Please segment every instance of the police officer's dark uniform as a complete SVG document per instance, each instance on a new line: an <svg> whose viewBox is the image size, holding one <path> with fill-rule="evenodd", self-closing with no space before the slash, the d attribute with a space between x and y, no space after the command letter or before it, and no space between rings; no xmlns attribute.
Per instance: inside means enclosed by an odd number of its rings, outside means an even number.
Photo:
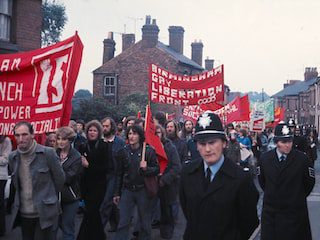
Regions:
<svg viewBox="0 0 320 240"><path fill-rule="evenodd" d="M257 215L256 206L259 195L250 175L241 168L233 161L221 155L220 160L223 159L223 163L211 182L208 183L205 174L205 162L202 158L198 161L192 161L182 169L180 191L180 201L182 209L187 221L185 232L183 238L186 240L247 240L258 226L259 221ZM226 142L225 132L224 134L221 122L218 116L212 113L205 113L197 120L195 139L197 141L206 141L206 139L219 138Z"/></svg>
<svg viewBox="0 0 320 240"><path fill-rule="evenodd" d="M280 152L278 148L268 151L262 155L258 165L258 176L261 187L264 191L263 209L261 223L261 240L307 240L312 239L311 235L306 198L310 193L315 183L314 171L309 160L305 154L293 148L287 155ZM287 124L278 124L275 129L275 141L289 142L293 140L292 134Z"/></svg>
<svg viewBox="0 0 320 240"><path fill-rule="evenodd" d="M302 134L300 130L299 126L296 126L296 124L294 120L293 119L289 119L288 123L288 127L290 128L293 133L293 148L298 150L307 154L308 152L308 144L307 140ZM300 133L298 135L296 132L297 127L299 129Z"/></svg>

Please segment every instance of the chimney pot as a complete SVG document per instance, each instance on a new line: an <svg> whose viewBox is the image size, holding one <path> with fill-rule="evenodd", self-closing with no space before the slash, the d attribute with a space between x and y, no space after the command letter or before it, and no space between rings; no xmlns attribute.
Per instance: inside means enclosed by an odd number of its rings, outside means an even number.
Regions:
<svg viewBox="0 0 320 240"><path fill-rule="evenodd" d="M152 25L156 25L156 19L153 19L152 21Z"/></svg>
<svg viewBox="0 0 320 240"><path fill-rule="evenodd" d="M148 15L147 14L146 19L145 25L150 25L151 23L151 17L152 16Z"/></svg>
<svg viewBox="0 0 320 240"><path fill-rule="evenodd" d="M201 42L196 42L196 41L191 44L192 52L192 60L199 64L201 66L202 66L202 62L203 48L203 43Z"/></svg>
<svg viewBox="0 0 320 240"><path fill-rule="evenodd" d="M315 67L306 67L305 70L304 76L304 80L307 81L318 77L318 75L317 68Z"/></svg>
<svg viewBox="0 0 320 240"><path fill-rule="evenodd" d="M122 34L122 52L129 48L130 47L135 44L135 34Z"/></svg>
<svg viewBox="0 0 320 240"><path fill-rule="evenodd" d="M142 42L143 46L147 48L151 48L156 46L158 42L158 34L160 30L156 24L155 18L152 25L151 23L150 25L151 16L147 16L146 23L142 28Z"/></svg>
<svg viewBox="0 0 320 240"><path fill-rule="evenodd" d="M113 32L109 32L108 34L108 38L103 41L104 46L103 55L103 64L105 63L114 57L115 47L116 44L114 40L113 39Z"/></svg>
<svg viewBox="0 0 320 240"><path fill-rule="evenodd" d="M183 27L179 26L169 26L169 44L170 48L171 48L177 52L181 54L183 54L184 38L184 31Z"/></svg>
<svg viewBox="0 0 320 240"><path fill-rule="evenodd" d="M214 59L210 59L209 58L205 59L205 69L208 71L213 69L214 67Z"/></svg>

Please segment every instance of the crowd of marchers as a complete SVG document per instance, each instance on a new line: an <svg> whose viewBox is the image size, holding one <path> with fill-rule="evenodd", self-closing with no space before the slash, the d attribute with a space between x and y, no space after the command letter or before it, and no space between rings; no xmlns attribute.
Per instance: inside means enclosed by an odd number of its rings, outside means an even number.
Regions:
<svg viewBox="0 0 320 240"><path fill-rule="evenodd" d="M181 239L190 240L245 240L250 238L261 223L261 240L312 240L306 199L312 190L315 183L314 162L317 158L318 135L313 127L299 128L292 119L260 132L249 131L248 126L230 124L223 126L218 116L210 112L203 113L195 123L189 120L179 123L173 120L167 120L164 112L158 112L154 115L155 133L160 139L167 157L165 168L160 171L158 155L153 147L145 144L144 119L129 116L117 124L110 116L100 120L93 120L86 123L82 120L70 120L69 126L60 127L56 132L47 133L45 143L41 144L36 141L33 127L29 122L18 122L14 128L14 138L0 135L0 236L6 235L6 223L10 230L16 227L20 227L23 240L57 240L57 232L61 231L63 240L105 240L108 232L114 232L111 239L120 240L134 239L151 240L151 228L158 228L162 239L172 239L181 209L186 220L185 231ZM256 176L264 193L261 219L258 218L257 205L259 194L253 180ZM76 232L75 221L77 214L82 214L80 229ZM6 213L11 213L10 222L6 222ZM153 178L156 186L149 186Z"/></svg>

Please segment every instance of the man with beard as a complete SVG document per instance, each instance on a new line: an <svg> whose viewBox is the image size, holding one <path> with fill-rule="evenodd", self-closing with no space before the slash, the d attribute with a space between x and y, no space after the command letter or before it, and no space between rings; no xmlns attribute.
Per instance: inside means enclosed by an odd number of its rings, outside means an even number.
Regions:
<svg viewBox="0 0 320 240"><path fill-rule="evenodd" d="M178 152L181 163L184 164L187 160L188 162L188 151L186 141L183 140L179 138L178 133L178 126L176 122L172 120L166 122L165 126L167 138L169 138L175 146Z"/></svg>
<svg viewBox="0 0 320 240"><path fill-rule="evenodd" d="M182 129L179 133L180 138L187 141L191 139L192 139L193 136L192 133L194 125L192 121L191 120L187 120L183 123L183 127Z"/></svg>
<svg viewBox="0 0 320 240"><path fill-rule="evenodd" d="M309 221L307 203L306 199L312 190L315 183L315 179L314 170L307 156L303 153L293 148L293 134L290 130L287 124L282 123L277 125L275 129L275 135L276 149L267 152L261 156L257 169L257 173L260 185L264 192L264 196L261 223L261 239L268 240L312 240Z"/></svg>
<svg viewBox="0 0 320 240"><path fill-rule="evenodd" d="M110 232L115 232L117 227L118 221L118 211L117 207L113 203L113 195L115 184L115 170L117 162L117 153L123 148L125 144L121 137L117 136L116 133L117 127L115 121L109 117L105 117L101 122L103 127L103 131L104 141L108 143L109 155L112 161L107 172L107 187L105 197L100 209L102 222L104 227L110 220Z"/></svg>

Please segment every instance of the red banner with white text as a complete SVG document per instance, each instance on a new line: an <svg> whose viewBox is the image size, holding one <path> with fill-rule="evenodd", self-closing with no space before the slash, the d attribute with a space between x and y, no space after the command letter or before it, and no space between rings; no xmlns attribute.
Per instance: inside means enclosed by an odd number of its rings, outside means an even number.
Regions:
<svg viewBox="0 0 320 240"><path fill-rule="evenodd" d="M74 88L81 62L82 56L83 45L77 33L74 36L56 44L42 49L14 54L6 54L0 55L0 135L13 135L13 128L15 124L20 121L29 121L33 126L36 134L40 134L54 131L61 126L68 124L72 110L71 102L74 92Z"/></svg>
<svg viewBox="0 0 320 240"><path fill-rule="evenodd" d="M154 64L151 64L149 71L149 97L150 101L158 103L167 104L188 106L189 105L199 105L223 101L224 99L224 80L223 65L206 72L191 76L183 76L174 74L161 68Z"/></svg>
<svg viewBox="0 0 320 240"><path fill-rule="evenodd" d="M236 98L226 105L219 108L220 109L217 108L218 104L205 105L197 106L196 105L190 106L185 107L182 114L186 120L191 120L195 122L202 113L206 111L212 111L220 117L221 121L225 124L231 123L237 121L249 121L250 119L250 112L248 95L246 95L242 97L237 96Z"/></svg>

